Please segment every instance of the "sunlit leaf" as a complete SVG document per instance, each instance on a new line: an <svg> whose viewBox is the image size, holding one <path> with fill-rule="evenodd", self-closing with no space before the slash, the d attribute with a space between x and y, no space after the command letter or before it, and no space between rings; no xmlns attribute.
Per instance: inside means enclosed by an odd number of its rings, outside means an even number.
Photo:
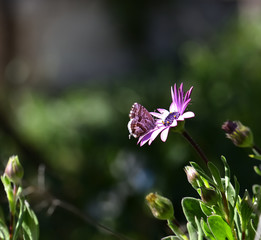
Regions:
<svg viewBox="0 0 261 240"><path fill-rule="evenodd" d="M208 165L208 167L212 175L212 177L214 181L220 190L221 191L223 192L223 190L224 192L222 183L220 173L217 167L211 162L209 162Z"/></svg>
<svg viewBox="0 0 261 240"><path fill-rule="evenodd" d="M216 240L215 239L210 229L209 228L208 224L202 219L201 220L201 227L206 237L212 240Z"/></svg>
<svg viewBox="0 0 261 240"><path fill-rule="evenodd" d="M20 209L19 208L19 213L16 225L14 230L14 234L13 239L16 240L18 238L20 229L21 229L22 224L24 219L23 218L25 210L24 199L19 199Z"/></svg>
<svg viewBox="0 0 261 240"><path fill-rule="evenodd" d="M168 236L166 237L160 239L162 240L180 240L180 238L176 236Z"/></svg>
<svg viewBox="0 0 261 240"><path fill-rule="evenodd" d="M199 221L197 217L195 215L195 221L197 225L197 228L198 240L203 240L204 234L202 229L201 228L200 222Z"/></svg>
<svg viewBox="0 0 261 240"><path fill-rule="evenodd" d="M211 216L213 213L213 209L205 204L206 203L200 202L200 206L203 213L207 216Z"/></svg>
<svg viewBox="0 0 261 240"><path fill-rule="evenodd" d="M28 203L29 202L25 202L25 207L26 209L24 215L24 219L22 225L24 232L24 234L23 235L25 240L37 240L39 237L39 226L37 218L35 214L31 208L30 207Z"/></svg>
<svg viewBox="0 0 261 240"><path fill-rule="evenodd" d="M198 236L196 228L194 228L192 223L190 222L187 223L187 228L189 235L189 239L192 240L198 240Z"/></svg>
<svg viewBox="0 0 261 240"><path fill-rule="evenodd" d="M249 154L249 157L252 158L259 160L261 160L261 155L259 155Z"/></svg>
<svg viewBox="0 0 261 240"><path fill-rule="evenodd" d="M195 170L204 178L210 183L214 184L213 180L207 175L204 171L198 164L194 162L190 162L191 166L194 167Z"/></svg>
<svg viewBox="0 0 261 240"><path fill-rule="evenodd" d="M261 171L259 167L255 166L254 165L254 170L260 177L261 175Z"/></svg>
<svg viewBox="0 0 261 240"><path fill-rule="evenodd" d="M221 156L221 159L224 165L225 173L225 188L226 190L228 186L230 181L230 169L225 157L223 156Z"/></svg>
<svg viewBox="0 0 261 240"><path fill-rule="evenodd" d="M188 222L191 222L194 228L197 229L197 224L195 220L195 216L196 217L199 219L204 218L202 219L206 219L206 215L202 212L200 205L200 201L199 200L194 198L187 197L182 199L182 205L183 211Z"/></svg>
<svg viewBox="0 0 261 240"><path fill-rule="evenodd" d="M7 240L9 240L9 233L8 228L2 219L0 219L0 239Z"/></svg>
<svg viewBox="0 0 261 240"><path fill-rule="evenodd" d="M223 240L227 239L228 240L234 240L233 234L231 229L227 222L221 217L217 215L213 216L208 217L208 224L211 231L216 239L221 240L221 239Z"/></svg>

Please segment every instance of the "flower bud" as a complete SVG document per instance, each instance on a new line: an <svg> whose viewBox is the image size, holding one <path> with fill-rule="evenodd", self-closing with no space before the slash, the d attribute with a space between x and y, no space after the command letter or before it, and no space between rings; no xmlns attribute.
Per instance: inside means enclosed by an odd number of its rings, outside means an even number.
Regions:
<svg viewBox="0 0 261 240"><path fill-rule="evenodd" d="M219 198L219 196L217 192L213 189L204 187L199 188L201 189L201 198L203 202L210 206L214 205L218 202Z"/></svg>
<svg viewBox="0 0 261 240"><path fill-rule="evenodd" d="M222 125L222 128L226 133L227 138L231 139L235 146L236 145L238 147L253 147L254 144L253 139L253 135L251 129L243 125L241 122L237 121L229 121L231 120L227 121Z"/></svg>
<svg viewBox="0 0 261 240"><path fill-rule="evenodd" d="M193 168L195 167L187 166L186 165L185 169L184 169L187 176L188 182L195 188L201 187L200 186L198 181L202 182L201 181L200 176L198 172Z"/></svg>
<svg viewBox="0 0 261 240"><path fill-rule="evenodd" d="M24 172L23 168L19 161L18 156L14 156L10 157L6 166L4 174L15 184L20 184L21 180L23 176Z"/></svg>
<svg viewBox="0 0 261 240"><path fill-rule="evenodd" d="M156 193L151 193L146 196L146 200L148 205L151 210L151 211L155 218L157 218L161 220L166 220L173 219L174 217L174 211L173 206L170 200L164 197L159 195Z"/></svg>

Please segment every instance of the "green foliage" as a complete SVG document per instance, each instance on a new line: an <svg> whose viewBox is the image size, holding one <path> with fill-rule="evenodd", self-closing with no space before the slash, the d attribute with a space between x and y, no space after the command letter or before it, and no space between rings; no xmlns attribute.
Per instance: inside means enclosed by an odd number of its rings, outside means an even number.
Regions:
<svg viewBox="0 0 261 240"><path fill-rule="evenodd" d="M9 229L6 222L2 219L0 219L0 235L1 239L12 240L17 240L21 239L28 240L39 240L39 226L37 218L35 214L28 203L23 195L23 190L21 186L16 184L20 183L21 178L19 178L19 181L14 181L14 175L9 176L9 170L8 173L4 173L1 177L2 182L4 186L5 191L9 205L10 216L9 225ZM18 160L17 156L16 158L17 162ZM11 163L9 161L7 165ZM22 167L19 162L19 166Z"/></svg>
<svg viewBox="0 0 261 240"><path fill-rule="evenodd" d="M39 237L39 226L37 218L35 214L31 208L30 207L29 203L26 201L24 203L24 212L22 225L23 231L23 235L24 239L33 240L37 240Z"/></svg>
<svg viewBox="0 0 261 240"><path fill-rule="evenodd" d="M224 155L221 159L223 163L225 176L222 178L220 172L216 166L211 162L208 163L208 167L210 171L210 178L207 173L195 163L191 162L191 167L188 169L194 168L202 179L204 179L204 185L198 184L198 190L194 183L196 182L191 183L192 187L196 189L201 198L201 199L186 197L182 199L182 208L187 221L187 229L190 240L198 240L202 239L219 240L223 239L232 240L242 239L243 240L250 240L255 238L261 204L261 185L253 185L253 197L250 197L249 193L246 189L244 196L241 198L239 195L239 191L240 187L236 177L234 175L234 180L235 188L231 182L230 169ZM213 193L214 193L221 197L217 200L213 201ZM179 238L183 240L187 238ZM177 231L173 231L174 234ZM179 233L177 236L180 237Z"/></svg>
<svg viewBox="0 0 261 240"><path fill-rule="evenodd" d="M168 236L161 239L162 240L179 240L181 239L176 236Z"/></svg>
<svg viewBox="0 0 261 240"><path fill-rule="evenodd" d="M213 215L208 218L208 225L216 240L217 239L222 239L233 240L235 239L233 235L232 231L229 225L221 216Z"/></svg>
<svg viewBox="0 0 261 240"><path fill-rule="evenodd" d="M205 218L206 220L206 216L201 209L200 205L200 201L198 199L192 198L187 197L182 199L182 205L183 211L185 215L187 220L191 223L195 230L196 228L197 230L197 225L195 217L198 219Z"/></svg>
<svg viewBox="0 0 261 240"><path fill-rule="evenodd" d="M112 189L119 181L122 185L128 178L114 166L117 159L121 157L120 162L127 162L128 155L124 153L130 151L130 159L145 159L150 166L146 170L153 174L153 186L169 193L182 183L177 174L186 159L193 160L194 156L178 138L173 140L173 144L158 144L154 144L153 149L143 148L140 155L133 151L126 139L127 132L126 127L127 113L133 101L149 102L149 107L152 112L157 105L155 101L163 101L167 93L161 94L163 87L158 87L159 83L168 85L170 80L178 79L172 64L168 67L155 66L151 74L145 73L137 78L144 80L135 82L132 78L129 84L140 86L135 93L128 85L119 87L113 84L114 91L103 85L98 89L93 88L69 91L57 97L48 98L36 92L30 93L16 94L11 107L17 107L12 120L24 142L34 143L40 151L40 156L46 156L46 161L60 178L53 181L54 189L80 206L92 207L93 202L100 202L98 206L102 206L102 200L107 197L106 192ZM180 50L183 55L183 65L178 69L180 74L178 78L184 80L185 84L189 81L195 83L195 88L193 94L193 107L197 116L196 122L193 129L193 122L190 128L197 133L199 140L207 151L211 145L217 150L222 149L222 153L228 151L227 142L220 139L222 134L212 134L223 120L231 117L240 116L244 121L248 120L258 133L256 137L260 136L260 131L255 123L260 117L260 111L257 111L260 100L260 65L261 59L260 51L261 33L259 24L246 24L239 26L234 26L224 33L219 34L218 38L211 44L191 42L185 43ZM227 199L228 217L223 209L223 201L216 206L209 206L198 199L203 214L208 217L216 213L235 225L230 228L235 228L239 236L242 231L239 185L236 179L230 176L230 170L226 162L224 177L221 170L223 189L217 174L210 175L204 171L197 164L191 164L199 173L205 187L215 189L222 196L222 192ZM124 212L119 211L115 215L108 213L105 217L119 228L127 222L128 216L134 222L143 222L145 216L141 217L141 210L138 206L132 207L128 204ZM244 179L245 186L251 179L249 172L245 173L246 167L240 153L235 153L234 158L229 157L231 169L237 174L239 180ZM193 220L193 225L188 221L188 227L190 238L195 235L197 240L198 220L205 236L210 239L214 238L207 221L204 219ZM251 199L259 211L261 207L260 186L256 185L253 190L253 195ZM249 239L254 239L252 230L257 228L257 221L255 217L250 215L251 219L246 234ZM11 210L15 208L11 188L6 190ZM28 163L28 169L35 160L33 156ZM132 189L131 185L123 185L122 189ZM132 203L138 201L129 193ZM116 192L111 192L113 196L123 196ZM261 160L260 156L253 154L255 158ZM135 221L134 215L138 216L139 221ZM256 167L256 171L261 175L260 169ZM155 175L160 180L155 182ZM124 214L125 221L121 221ZM47 224L46 230L51 227ZM89 199L87 204L84 199ZM199 187L197 193L201 192ZM102 214L98 216L103 219Z"/></svg>
<svg viewBox="0 0 261 240"><path fill-rule="evenodd" d="M5 223L1 218L0 220L0 238L6 240L10 239L9 238L9 231Z"/></svg>

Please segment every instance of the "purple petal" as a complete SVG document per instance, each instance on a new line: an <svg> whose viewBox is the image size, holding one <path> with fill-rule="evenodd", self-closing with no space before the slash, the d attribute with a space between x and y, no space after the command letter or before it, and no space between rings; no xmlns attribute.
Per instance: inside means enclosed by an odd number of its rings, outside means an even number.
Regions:
<svg viewBox="0 0 261 240"><path fill-rule="evenodd" d="M170 127L174 127L177 126L177 120L173 120L172 125L171 123Z"/></svg>
<svg viewBox="0 0 261 240"><path fill-rule="evenodd" d="M167 112L167 113L169 112L165 109L159 108L157 110L162 114L163 114Z"/></svg>
<svg viewBox="0 0 261 240"><path fill-rule="evenodd" d="M158 119L157 121L156 119L156 125L162 124L163 119L162 121L162 119Z"/></svg>
<svg viewBox="0 0 261 240"><path fill-rule="evenodd" d="M146 144L149 140L149 137L148 139L142 140L140 143L140 147L141 147Z"/></svg>
<svg viewBox="0 0 261 240"><path fill-rule="evenodd" d="M164 143L167 139L170 127L168 127L162 131L161 135L161 139Z"/></svg>
<svg viewBox="0 0 261 240"><path fill-rule="evenodd" d="M174 102L177 103L178 101L177 95L177 91L176 82L174 85Z"/></svg>
<svg viewBox="0 0 261 240"><path fill-rule="evenodd" d="M155 139L161 131L163 131L165 126L163 127L161 127L153 131L153 132L151 136L148 144L150 145L152 142L152 141L156 140Z"/></svg>
<svg viewBox="0 0 261 240"><path fill-rule="evenodd" d="M182 115L183 113L187 107L189 103L191 100L190 98L186 100L181 107L180 112Z"/></svg>
<svg viewBox="0 0 261 240"><path fill-rule="evenodd" d="M184 121L184 119L183 115L180 115L178 119L176 120L179 121Z"/></svg>
<svg viewBox="0 0 261 240"><path fill-rule="evenodd" d="M181 83L180 86L179 90L183 98L183 83Z"/></svg>
<svg viewBox="0 0 261 240"><path fill-rule="evenodd" d="M193 87L193 85L187 92L185 96L184 101L186 101L189 97L190 99L191 92L192 94Z"/></svg>
<svg viewBox="0 0 261 240"><path fill-rule="evenodd" d="M139 139L137 143L138 144L143 141L149 139L151 135L153 130L151 130L151 131L139 137Z"/></svg>
<svg viewBox="0 0 261 240"><path fill-rule="evenodd" d="M184 119L185 118L191 118L195 116L195 114L193 112L189 111L187 112L186 112L182 115Z"/></svg>
<svg viewBox="0 0 261 240"><path fill-rule="evenodd" d="M175 102L175 97L172 85L171 88L171 92L172 102Z"/></svg>
<svg viewBox="0 0 261 240"><path fill-rule="evenodd" d="M157 117L158 118L162 118L162 114L154 112L150 112L151 115Z"/></svg>
<svg viewBox="0 0 261 240"><path fill-rule="evenodd" d="M172 102L169 108L169 112L177 112L178 110L177 106L175 102Z"/></svg>
<svg viewBox="0 0 261 240"><path fill-rule="evenodd" d="M183 82L182 84L181 82L180 87L178 91L178 106L181 106L183 102Z"/></svg>

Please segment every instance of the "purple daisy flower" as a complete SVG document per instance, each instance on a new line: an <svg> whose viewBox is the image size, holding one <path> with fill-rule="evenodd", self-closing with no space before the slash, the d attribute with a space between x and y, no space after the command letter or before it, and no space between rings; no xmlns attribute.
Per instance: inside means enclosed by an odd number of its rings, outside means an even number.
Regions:
<svg viewBox="0 0 261 240"><path fill-rule="evenodd" d="M154 141L157 136L161 133L161 139L164 143L168 136L169 131L171 127L176 127L179 121L184 121L185 119L194 117L196 115L190 111L185 112L188 105L191 100L190 96L192 91L193 87L188 90L184 97L183 86L182 82L178 90L175 83L174 89L171 87L172 102L169 108L169 111L165 109L159 108L157 109L159 113L154 112L150 112L151 115L157 118L155 128L151 130L139 138L138 144L139 142L142 147L147 141L149 145Z"/></svg>

